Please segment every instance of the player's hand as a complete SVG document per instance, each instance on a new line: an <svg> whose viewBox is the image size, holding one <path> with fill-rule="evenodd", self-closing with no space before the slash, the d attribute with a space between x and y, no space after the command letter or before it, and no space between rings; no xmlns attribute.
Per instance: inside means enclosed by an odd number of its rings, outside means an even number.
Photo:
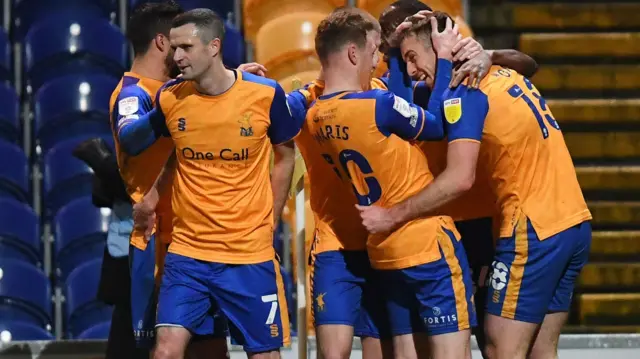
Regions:
<svg viewBox="0 0 640 359"><path fill-rule="evenodd" d="M364 227L372 234L391 232L397 225L393 218L389 213L389 210L375 205L369 206L364 206L356 205L356 207L360 212Z"/></svg>
<svg viewBox="0 0 640 359"><path fill-rule="evenodd" d="M411 16L405 18L403 22L397 26L395 31L387 40L389 46L393 48L395 47L399 47L398 39L399 39L401 33L412 26L416 22L427 18L427 16L431 15L433 11L426 10L422 10L417 13Z"/></svg>
<svg viewBox="0 0 640 359"><path fill-rule="evenodd" d="M468 37L461 40L453 47L452 51L454 55L453 60L455 62L463 62L467 60L471 59L481 54L485 50L480 43L471 37Z"/></svg>
<svg viewBox="0 0 640 359"><path fill-rule="evenodd" d="M143 200L138 203L134 204L133 209L134 229L144 232L144 238L148 241L151 236L156 221L155 206L151 204L143 199Z"/></svg>
<svg viewBox="0 0 640 359"><path fill-rule="evenodd" d="M481 81L488 73L492 65L491 59L489 55L486 51L481 51L478 55L465 62L455 70L450 83L451 88L458 86L468 77L468 87L476 89L479 87Z"/></svg>
<svg viewBox="0 0 640 359"><path fill-rule="evenodd" d="M459 33L458 25L453 25L451 18L447 18L445 28L442 32L438 31L438 24L435 16L430 18L432 28L432 32L431 36L433 47L438 57L438 58L453 61L453 49L457 43L461 41L461 36Z"/></svg>
<svg viewBox="0 0 640 359"><path fill-rule="evenodd" d="M257 75L263 77L267 76L266 75L267 69L261 64L255 62L249 63L242 64L238 66L238 70L246 72Z"/></svg>

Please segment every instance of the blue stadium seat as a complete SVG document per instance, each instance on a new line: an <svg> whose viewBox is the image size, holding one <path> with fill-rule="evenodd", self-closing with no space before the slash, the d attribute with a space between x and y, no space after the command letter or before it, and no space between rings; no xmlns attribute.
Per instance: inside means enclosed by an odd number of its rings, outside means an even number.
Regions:
<svg viewBox="0 0 640 359"><path fill-rule="evenodd" d="M225 64L230 67L235 68L244 62L245 45L244 40L239 30L232 26L226 23L225 39L223 45L223 57Z"/></svg>
<svg viewBox="0 0 640 359"><path fill-rule="evenodd" d="M19 104L18 97L14 89L6 83L0 83L0 140L4 140L9 142L16 143L21 142L19 115ZM3 45L0 42L0 47Z"/></svg>
<svg viewBox="0 0 640 359"><path fill-rule="evenodd" d="M13 80L12 71L11 72L12 64L12 60L11 51L12 49L11 42L8 38L6 33L4 29L0 28L0 80L11 81Z"/></svg>
<svg viewBox="0 0 640 359"><path fill-rule="evenodd" d="M109 102L111 94L117 85L119 79L105 75L96 75L76 76L68 75L48 82L36 93L34 106L35 118L35 135L44 154L57 143L76 136L95 137L103 135L111 136L111 127L109 117Z"/></svg>
<svg viewBox="0 0 640 359"><path fill-rule="evenodd" d="M52 316L51 315L52 304L51 299L51 289L49 280L42 271L33 265L24 261L13 259L3 259L0 263L0 318L2 318L2 322L9 321L21 321L31 323L38 326L45 327L50 325Z"/></svg>
<svg viewBox="0 0 640 359"><path fill-rule="evenodd" d="M8 332L9 334L10 341L46 340L52 340L55 338L51 333L40 326L35 325L31 323L18 321L4 321L0 321L0 333Z"/></svg>
<svg viewBox="0 0 640 359"><path fill-rule="evenodd" d="M12 18L14 25L14 32L15 40L20 41L27 33L33 25L40 22L67 16L70 14L80 18L94 17L108 20L111 14L115 9L115 0L16 0L14 2Z"/></svg>
<svg viewBox="0 0 640 359"><path fill-rule="evenodd" d="M49 218L53 216L58 209L67 203L74 199L86 196L91 196L92 190L92 173L88 166L83 162L73 156L72 152L77 146L77 145L91 136L86 137L79 137L61 142L45 154L44 158L43 185L45 216ZM101 136L113 149L113 136Z"/></svg>
<svg viewBox="0 0 640 359"><path fill-rule="evenodd" d="M87 329L78 335L76 339L91 340L104 340L108 339L111 325L111 322L102 322Z"/></svg>
<svg viewBox="0 0 640 359"><path fill-rule="evenodd" d="M26 155L21 148L16 145L6 142L0 141L0 198L13 198L20 201L29 202L29 167Z"/></svg>
<svg viewBox="0 0 640 359"><path fill-rule="evenodd" d="M86 262L103 256L106 243L106 236L109 218L102 215L101 210L93 205L90 197L83 197L72 201L60 209L55 216L54 223L54 233L55 261L56 275L63 279L75 268Z"/></svg>
<svg viewBox="0 0 640 359"><path fill-rule="evenodd" d="M124 36L119 29L106 20L88 17L62 17L38 24L32 27L25 39L25 65L24 70L27 82L34 92L49 80L62 76L72 74L108 74L118 79L126 69L128 64L128 44Z"/></svg>
<svg viewBox="0 0 640 359"><path fill-rule="evenodd" d="M112 307L105 304L97 299L97 294L101 272L102 258L89 261L74 269L69 275L66 280L65 301L65 312L66 332L68 338L74 338L86 330L99 323L107 322L111 320L112 312Z"/></svg>
<svg viewBox="0 0 640 359"><path fill-rule="evenodd" d="M37 266L41 261L42 256L41 249L39 218L32 209L25 204L12 199L0 198L0 257L0 261L7 258L25 261Z"/></svg>

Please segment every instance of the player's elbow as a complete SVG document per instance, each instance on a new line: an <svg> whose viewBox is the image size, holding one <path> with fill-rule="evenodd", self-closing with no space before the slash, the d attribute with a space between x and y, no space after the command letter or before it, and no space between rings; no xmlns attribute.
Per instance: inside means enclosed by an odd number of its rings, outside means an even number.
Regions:
<svg viewBox="0 0 640 359"><path fill-rule="evenodd" d="M121 128L118 134L118 138L120 147L126 154L133 156L139 155L144 149L139 145L139 141L136 141L133 129L129 126L125 126Z"/></svg>
<svg viewBox="0 0 640 359"><path fill-rule="evenodd" d="M470 172L464 175L460 175L456 178L458 178L455 182L455 189L456 193L461 194L471 189L475 181L475 172L471 171Z"/></svg>

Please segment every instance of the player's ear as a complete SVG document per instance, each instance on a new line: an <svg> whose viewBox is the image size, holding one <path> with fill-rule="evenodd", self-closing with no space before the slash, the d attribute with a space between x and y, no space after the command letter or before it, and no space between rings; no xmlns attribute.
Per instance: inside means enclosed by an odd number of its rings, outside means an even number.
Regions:
<svg viewBox="0 0 640 359"><path fill-rule="evenodd" d="M159 51L164 52L170 47L169 40L165 35L161 34L156 34L156 35L154 39L154 43L156 47Z"/></svg>
<svg viewBox="0 0 640 359"><path fill-rule="evenodd" d="M358 51L357 46L353 43L349 43L347 48L348 56L348 57L350 61L353 65L357 65L358 63Z"/></svg>
<svg viewBox="0 0 640 359"><path fill-rule="evenodd" d="M209 44L209 48L212 57L217 56L220 52L221 46L221 42L219 38L214 38Z"/></svg>

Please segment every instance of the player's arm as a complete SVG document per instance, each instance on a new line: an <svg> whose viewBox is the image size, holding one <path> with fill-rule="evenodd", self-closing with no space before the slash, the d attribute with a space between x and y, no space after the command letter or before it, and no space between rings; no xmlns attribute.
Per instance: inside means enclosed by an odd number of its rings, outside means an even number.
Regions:
<svg viewBox="0 0 640 359"><path fill-rule="evenodd" d="M417 194L400 203L389 210L389 215L396 225L412 220L425 215L458 197L471 188L474 183L478 156L485 118L488 112L488 102L485 94L480 91L463 89L461 97L449 98L444 101L444 111L449 114L446 122L449 145L448 145L446 169L431 183Z"/></svg>
<svg viewBox="0 0 640 359"><path fill-rule="evenodd" d="M308 97L308 91L305 93L306 90L302 89L298 89L300 90L295 90L286 95L287 105L290 111L293 120L297 127L297 128L301 128L304 122L308 108L309 104Z"/></svg>
<svg viewBox="0 0 640 359"><path fill-rule="evenodd" d="M274 204L274 223L275 227L279 223L280 217L288 196L295 164L295 148L293 140L295 136L299 133L301 123L297 123L292 117L292 113L287 102L287 98L284 91L277 83L270 111L270 118L271 122L268 130L268 134L272 143L274 152L274 165L271 176L271 183L273 192Z"/></svg>
<svg viewBox="0 0 640 359"><path fill-rule="evenodd" d="M388 91L381 91L377 91L375 108L376 124L380 132L386 136L394 134L407 141L418 140L422 141L431 140L441 140L444 136L444 130L443 123L440 118L418 106L410 103Z"/></svg>
<svg viewBox="0 0 640 359"><path fill-rule="evenodd" d="M534 75L538 68L537 62L529 56L519 51L511 49L488 50L484 50L481 45L473 37L468 37L458 42L453 49L454 57L454 61L459 62L465 62L477 56L482 52L490 59L490 64L494 64L511 68L524 75L529 78Z"/></svg>
<svg viewBox="0 0 640 359"><path fill-rule="evenodd" d="M161 197L169 193L171 185L173 182L173 177L176 170L177 160L175 151L174 149L168 159L150 190L145 194L139 203L134 204L133 211L134 224L137 229L144 230L147 237L151 234L155 220L155 210Z"/></svg>
<svg viewBox="0 0 640 359"><path fill-rule="evenodd" d="M163 136L169 137L169 132L166 126L164 115L160 106L151 107L151 101L148 95L145 94L147 98L144 108L139 106L135 113L129 113L134 109L132 108L125 111L126 115L122 115L122 105L126 107L128 103L132 104L136 102L135 98L128 96L127 91L128 87L121 92L119 97L118 108L119 112L117 124L117 133L120 145L125 152L131 155L138 155L151 146L159 138ZM142 101L139 97L137 101Z"/></svg>
<svg viewBox="0 0 640 359"><path fill-rule="evenodd" d="M468 84L477 89L481 80L488 74L490 67L494 64L511 68L528 77L533 76L537 69L538 65L532 58L525 54L515 50L484 50L481 44L471 37L467 37L459 41L454 47L452 51L454 55L454 62L460 64L456 69L450 87L456 87L466 79L469 79Z"/></svg>
<svg viewBox="0 0 640 359"><path fill-rule="evenodd" d="M501 50L486 50L493 64L499 65L510 68L527 77L532 77L537 72L539 65L533 58L528 55L517 50L509 49L503 49Z"/></svg>
<svg viewBox="0 0 640 359"><path fill-rule="evenodd" d="M400 97L410 103L414 103L413 96L413 82L410 75L408 73L406 64L402 58L402 54L399 48L391 48L389 51L388 78L386 84L389 91L393 92L396 96Z"/></svg>

